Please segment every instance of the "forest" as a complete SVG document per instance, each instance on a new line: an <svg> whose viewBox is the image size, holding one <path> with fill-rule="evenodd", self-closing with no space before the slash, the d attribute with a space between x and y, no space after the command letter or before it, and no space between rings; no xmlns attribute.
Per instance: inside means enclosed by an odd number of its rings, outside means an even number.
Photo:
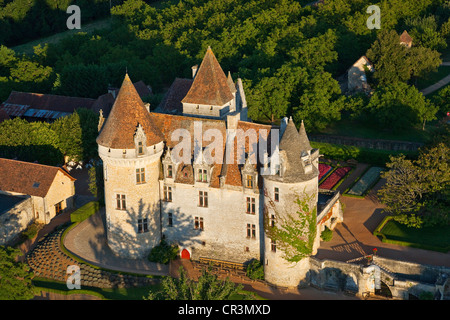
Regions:
<svg viewBox="0 0 450 320"><path fill-rule="evenodd" d="M442 55L449 54L450 26L450 1L440 0L391 1L343 0L326 0L316 5L305 5L310 1L280 0L198 0L163 1L157 6L142 0L113 1L110 13L108 1L33 0L0 0L0 20L2 31L0 53L0 100L4 101L12 90L95 98L106 92L108 86L119 86L127 69L133 81L142 80L153 88L154 95L148 100L154 108L176 77L190 77L191 66L200 62L208 46L212 48L224 71L243 79L249 107L249 116L255 121L277 123L282 117L291 115L298 124L303 118L308 132L321 132L344 117L391 131L399 131L412 127L425 129L425 124L441 118L448 110L450 91L449 85L430 97L422 95L416 86L417 82L434 74L442 62ZM61 39L58 43L34 46L34 54L27 55L15 52L11 47L16 44L64 29L67 16L64 9L70 4L79 4L84 22L111 16L109 27L92 33L81 32ZM345 95L338 80L361 55L366 55L375 66L375 72L367 77L373 90L371 94ZM376 4L381 10L381 29L369 29L365 23L368 18L367 7ZM412 36L414 45L409 49L399 45L399 36L405 29Z"/></svg>

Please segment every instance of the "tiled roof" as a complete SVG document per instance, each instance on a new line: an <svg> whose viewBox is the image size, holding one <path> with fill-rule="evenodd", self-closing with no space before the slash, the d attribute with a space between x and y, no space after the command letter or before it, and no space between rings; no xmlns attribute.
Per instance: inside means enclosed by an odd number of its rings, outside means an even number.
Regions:
<svg viewBox="0 0 450 320"><path fill-rule="evenodd" d="M90 109L96 100L95 99L75 97L64 96L48 94L44 94L24 92L20 92L12 91L5 103L15 105L28 106L33 109L49 110L63 112L72 113L75 109L80 108L85 108Z"/></svg>
<svg viewBox="0 0 450 320"><path fill-rule="evenodd" d="M161 112L176 114L182 114L183 110L181 101L185 97L192 85L193 79L176 78L169 89L158 107L161 109Z"/></svg>
<svg viewBox="0 0 450 320"><path fill-rule="evenodd" d="M200 104L205 105L221 106L232 100L233 96L228 85L227 78L210 47L208 47L207 51L199 68L189 91L182 101L184 103Z"/></svg>
<svg viewBox="0 0 450 320"><path fill-rule="evenodd" d="M412 42L412 38L411 37L405 29L404 31L401 35L400 38L400 42L402 42L407 43Z"/></svg>
<svg viewBox="0 0 450 320"><path fill-rule="evenodd" d="M162 135L159 129L153 122L144 104L127 74L123 82L118 95L97 139L97 143L103 146L115 149L131 149L135 148L134 135L139 124L142 126L147 139L147 146L153 145L162 141Z"/></svg>
<svg viewBox="0 0 450 320"><path fill-rule="evenodd" d="M8 192L13 192L30 195L32 196L45 197L52 184L57 172L60 171L73 181L76 180L64 170L62 168L21 161L0 158L0 190Z"/></svg>

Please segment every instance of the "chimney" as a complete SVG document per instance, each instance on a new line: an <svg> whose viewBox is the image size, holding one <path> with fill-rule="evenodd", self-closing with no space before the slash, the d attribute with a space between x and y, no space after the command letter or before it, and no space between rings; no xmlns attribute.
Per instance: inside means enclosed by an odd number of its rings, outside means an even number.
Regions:
<svg viewBox="0 0 450 320"><path fill-rule="evenodd" d="M194 79L198 69L198 65L193 65L191 69L192 69L192 78Z"/></svg>

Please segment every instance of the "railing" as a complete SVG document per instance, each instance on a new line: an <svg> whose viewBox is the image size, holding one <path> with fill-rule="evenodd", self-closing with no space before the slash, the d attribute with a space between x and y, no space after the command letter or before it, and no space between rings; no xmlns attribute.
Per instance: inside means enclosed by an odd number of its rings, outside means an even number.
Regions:
<svg viewBox="0 0 450 320"><path fill-rule="evenodd" d="M199 263L209 265L212 267L223 269L227 269L245 271L246 269L245 265L242 263L233 262L220 260L208 258L200 257L199 259Z"/></svg>

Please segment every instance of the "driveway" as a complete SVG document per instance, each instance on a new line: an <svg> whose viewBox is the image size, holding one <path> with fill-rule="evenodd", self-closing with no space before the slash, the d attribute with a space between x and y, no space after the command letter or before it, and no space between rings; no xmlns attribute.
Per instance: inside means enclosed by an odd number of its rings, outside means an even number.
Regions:
<svg viewBox="0 0 450 320"><path fill-rule="evenodd" d="M367 197L363 199L344 196L341 196L341 201L344 207L344 218L343 223L338 224L333 232L333 237L331 241L327 242L322 241L317 253L316 257L320 259L330 259L340 261L346 261L357 258L373 253L373 249L377 247L377 255L382 257L399 260L433 265L450 267L450 252L443 253L397 245L383 243L375 236L372 233L386 215L382 213L383 205L377 201L376 192L384 183L381 179Z"/></svg>

